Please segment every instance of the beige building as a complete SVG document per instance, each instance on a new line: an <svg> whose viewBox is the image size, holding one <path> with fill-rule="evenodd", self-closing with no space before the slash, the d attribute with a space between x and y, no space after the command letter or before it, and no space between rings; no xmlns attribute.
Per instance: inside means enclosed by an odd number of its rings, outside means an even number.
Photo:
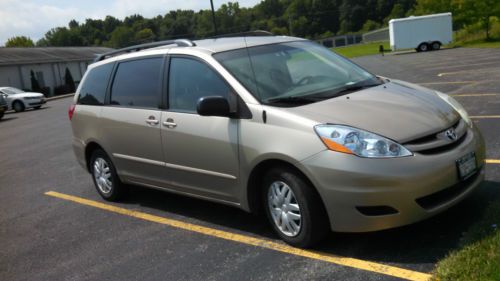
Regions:
<svg viewBox="0 0 500 281"><path fill-rule="evenodd" d="M99 54L111 51L113 49L101 47L47 47L25 48L12 48L0 47L0 87L6 86L10 86L22 89L31 90L31 72L32 70L39 83L40 87L49 87L51 96L54 92L54 88L61 85L65 84L65 74L66 68L68 68L76 84L80 81L88 66L95 58Z"/></svg>

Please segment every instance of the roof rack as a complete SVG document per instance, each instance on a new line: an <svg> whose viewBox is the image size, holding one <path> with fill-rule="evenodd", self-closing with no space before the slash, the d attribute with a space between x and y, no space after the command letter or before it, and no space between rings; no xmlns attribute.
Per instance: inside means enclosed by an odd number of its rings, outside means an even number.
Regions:
<svg viewBox="0 0 500 281"><path fill-rule="evenodd" d="M274 34L268 31L262 30L253 30L255 31L250 31L234 33L218 35L216 35L209 38L215 38L232 37L251 36L275 36Z"/></svg>
<svg viewBox="0 0 500 281"><path fill-rule="evenodd" d="M155 42L136 45L120 49L102 54L98 55L94 61L97 62L113 56L119 54L123 53L136 52L141 50L153 48L162 46L175 44L181 47L187 47L196 46L195 43L188 39L177 39L173 40L168 40Z"/></svg>

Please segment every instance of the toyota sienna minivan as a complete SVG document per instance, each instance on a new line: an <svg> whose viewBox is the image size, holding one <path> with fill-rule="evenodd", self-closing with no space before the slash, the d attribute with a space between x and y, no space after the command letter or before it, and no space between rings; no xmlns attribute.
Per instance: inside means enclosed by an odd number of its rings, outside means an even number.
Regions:
<svg viewBox="0 0 500 281"><path fill-rule="evenodd" d="M99 194L106 200L118 200L125 195L130 184L163 190L234 206L250 212L265 212L274 230L285 242L298 247L308 247L324 238L330 231L351 232L375 231L410 224L437 214L464 199L480 184L484 177L485 146L481 134L460 104L448 95L409 83L377 76L316 43L300 38L254 33L247 36L218 38L193 41L182 39L145 44L115 51L100 56L89 67L79 87L69 111L73 134L73 145L76 158L91 175Z"/></svg>

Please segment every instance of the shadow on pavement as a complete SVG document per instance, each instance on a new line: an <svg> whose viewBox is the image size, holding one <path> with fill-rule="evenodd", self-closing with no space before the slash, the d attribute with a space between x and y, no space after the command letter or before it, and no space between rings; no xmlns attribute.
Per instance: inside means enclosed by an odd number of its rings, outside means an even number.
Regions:
<svg viewBox="0 0 500 281"><path fill-rule="evenodd" d="M458 246L461 236L474 222L480 219L484 210L492 200L500 200L500 182L486 181L471 196L452 208L430 219L414 224L394 229L367 233L332 233L326 241L317 246L314 250L336 255L384 263L433 264L444 256L451 250ZM252 215L232 207L164 192L137 187L132 187L130 199L121 203L130 204L135 204L182 216L181 220L190 222L194 219L193 223L197 224L201 221L223 227L227 231L245 232L269 239L277 239L263 215Z"/></svg>
<svg viewBox="0 0 500 281"><path fill-rule="evenodd" d="M16 119L20 117L6 117L4 116L1 120L0 118L0 123L5 122L11 121Z"/></svg>

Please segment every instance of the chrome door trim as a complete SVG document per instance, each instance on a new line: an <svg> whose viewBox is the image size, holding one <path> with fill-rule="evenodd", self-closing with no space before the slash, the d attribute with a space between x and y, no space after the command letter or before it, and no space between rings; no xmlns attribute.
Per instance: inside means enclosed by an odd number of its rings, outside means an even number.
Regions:
<svg viewBox="0 0 500 281"><path fill-rule="evenodd" d="M168 163L163 162L149 159L138 157L115 153L111 154L115 157L128 160L149 164L166 167L180 170L192 172L209 175L233 180L237 179L235 176L227 174L212 171L201 169L184 166Z"/></svg>
<svg viewBox="0 0 500 281"><path fill-rule="evenodd" d="M114 153L112 155L115 157L128 160L144 163L149 164L160 166L165 166L165 163L163 162L149 159L138 157L126 155L122 154Z"/></svg>
<svg viewBox="0 0 500 281"><path fill-rule="evenodd" d="M215 176L225 178L234 180L236 177L232 175L217 172L201 169L184 166L169 163L165 163L165 167L181 170L198 173Z"/></svg>

